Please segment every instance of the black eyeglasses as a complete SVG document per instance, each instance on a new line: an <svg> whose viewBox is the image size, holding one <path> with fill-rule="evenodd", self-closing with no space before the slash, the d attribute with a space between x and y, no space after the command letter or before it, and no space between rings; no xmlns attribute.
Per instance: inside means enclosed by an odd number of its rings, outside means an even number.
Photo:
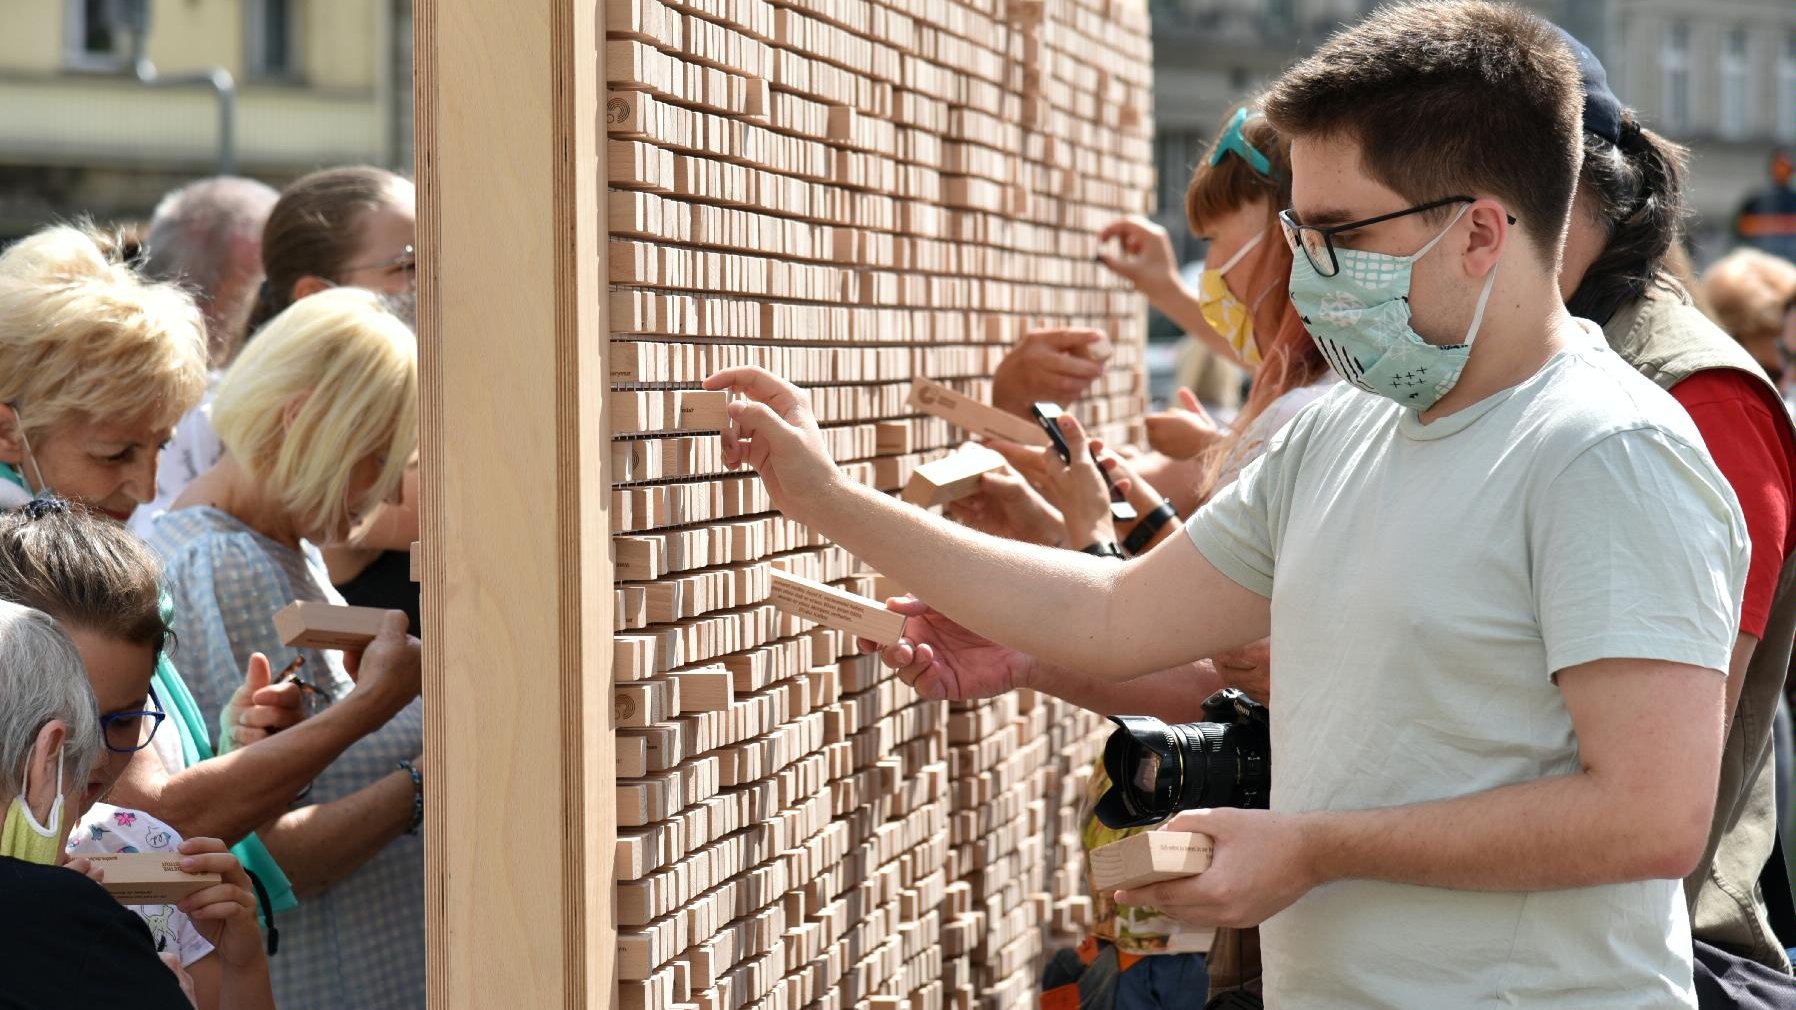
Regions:
<svg viewBox="0 0 1796 1010"><path fill-rule="evenodd" d="M166 716L159 708L159 703L152 692L149 700L158 708L118 712L102 715L100 720L106 749L116 753L133 753L142 749L150 743Z"/></svg>
<svg viewBox="0 0 1796 1010"><path fill-rule="evenodd" d="M1294 254L1301 249L1309 263L1319 276L1332 277L1339 273L1339 265L1333 243L1334 235L1363 228L1383 222L1456 204L1475 202L1475 198L1468 196L1454 196L1365 219L1329 226L1314 226L1301 224L1295 218L1291 209L1280 211L1279 220L1286 241ZM1511 216L1508 221L1514 225L1515 219Z"/></svg>
<svg viewBox="0 0 1796 1010"><path fill-rule="evenodd" d="M407 244L399 254L384 260L350 266L343 269L344 275L364 270L379 270L383 272L399 270L415 274L416 266L415 246Z"/></svg>

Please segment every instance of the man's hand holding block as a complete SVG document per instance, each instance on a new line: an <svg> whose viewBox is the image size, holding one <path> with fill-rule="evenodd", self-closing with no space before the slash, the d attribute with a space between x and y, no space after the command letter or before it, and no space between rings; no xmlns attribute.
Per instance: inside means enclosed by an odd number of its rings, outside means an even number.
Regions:
<svg viewBox="0 0 1796 1010"><path fill-rule="evenodd" d="M913 471L902 492L904 501L926 508L947 503L979 492L982 475L1006 467L1006 460L995 451L976 445L969 445L951 455L919 466Z"/></svg>
<svg viewBox="0 0 1796 1010"><path fill-rule="evenodd" d="M913 408L942 418L980 437L1009 441L1027 445L1041 447L1049 444L1047 436L1036 424L960 393L948 387L924 378L913 379L907 403Z"/></svg>
<svg viewBox="0 0 1796 1010"><path fill-rule="evenodd" d="M1210 866L1214 840L1208 835L1178 831L1148 831L1092 850L1089 858L1094 887L1101 892L1137 887L1201 873Z"/></svg>
<svg viewBox="0 0 1796 1010"><path fill-rule="evenodd" d="M773 569L770 601L783 612L848 632L883 645L895 643L901 637L905 616L891 611L877 601L777 569Z"/></svg>
<svg viewBox="0 0 1796 1010"><path fill-rule="evenodd" d="M119 902L126 905L142 905L175 904L197 891L221 884L221 876L216 873L187 873L180 868L181 853L153 853L80 854L102 873L101 886Z"/></svg>
<svg viewBox="0 0 1796 1010"><path fill-rule="evenodd" d="M336 605L304 601L292 603L275 614L274 623L283 643L291 647L355 651L363 648L378 635L387 611L375 608Z"/></svg>

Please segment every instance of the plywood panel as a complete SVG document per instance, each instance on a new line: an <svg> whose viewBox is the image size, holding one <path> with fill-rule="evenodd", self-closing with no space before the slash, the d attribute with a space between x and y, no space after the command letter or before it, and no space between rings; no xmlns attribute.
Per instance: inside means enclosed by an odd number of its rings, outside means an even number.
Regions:
<svg viewBox="0 0 1796 1010"><path fill-rule="evenodd" d="M421 347L425 406L422 427L425 497L422 560L426 673L427 866L430 1003L433 1008L609 1007L614 991L611 906L616 810L610 633L615 611L609 562L608 476L602 173L596 109L600 104L597 0L441 0L417 5L416 18Z"/></svg>

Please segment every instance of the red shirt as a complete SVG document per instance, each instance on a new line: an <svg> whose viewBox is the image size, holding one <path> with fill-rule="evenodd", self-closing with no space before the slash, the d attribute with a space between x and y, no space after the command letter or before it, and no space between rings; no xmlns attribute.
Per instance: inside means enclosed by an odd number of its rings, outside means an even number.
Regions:
<svg viewBox="0 0 1796 1010"><path fill-rule="evenodd" d="M1796 452L1782 402L1766 384L1730 367L1701 371L1674 385L1670 391L1691 416L1719 470L1730 483L1744 514L1751 546L1751 556L1742 609L1740 633L1762 639L1784 560L1796 545L1796 526L1791 523L1796 497Z"/></svg>

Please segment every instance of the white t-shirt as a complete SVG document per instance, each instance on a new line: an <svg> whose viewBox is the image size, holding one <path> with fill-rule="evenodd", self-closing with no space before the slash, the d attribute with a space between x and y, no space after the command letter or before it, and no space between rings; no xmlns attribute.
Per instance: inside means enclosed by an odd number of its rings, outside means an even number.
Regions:
<svg viewBox="0 0 1796 1010"><path fill-rule="evenodd" d="M1739 506L1681 407L1594 340L1555 355L1532 379L1430 424L1390 400L1342 385L1276 435L1268 451L1186 525L1198 549L1230 579L1270 599L1277 702L1272 708L1273 809L1283 811L1367 809L1455 797L1578 770L1578 743L1554 673L1599 658L1646 658L1727 670L1748 563L1748 538ZM1346 879L1321 886L1263 924L1266 1003L1284 1010L1509 1006L1559 1010L1694 1007L1689 926L1680 881L1658 880L1534 893L1475 892Z"/></svg>
<svg viewBox="0 0 1796 1010"><path fill-rule="evenodd" d="M168 825L145 813L97 802L83 817L70 837L66 850L72 856L140 852L175 853L183 838ZM138 905L126 907L141 918L149 928L158 952L177 953L184 968L213 952L214 946L197 931L188 916L173 905Z"/></svg>

